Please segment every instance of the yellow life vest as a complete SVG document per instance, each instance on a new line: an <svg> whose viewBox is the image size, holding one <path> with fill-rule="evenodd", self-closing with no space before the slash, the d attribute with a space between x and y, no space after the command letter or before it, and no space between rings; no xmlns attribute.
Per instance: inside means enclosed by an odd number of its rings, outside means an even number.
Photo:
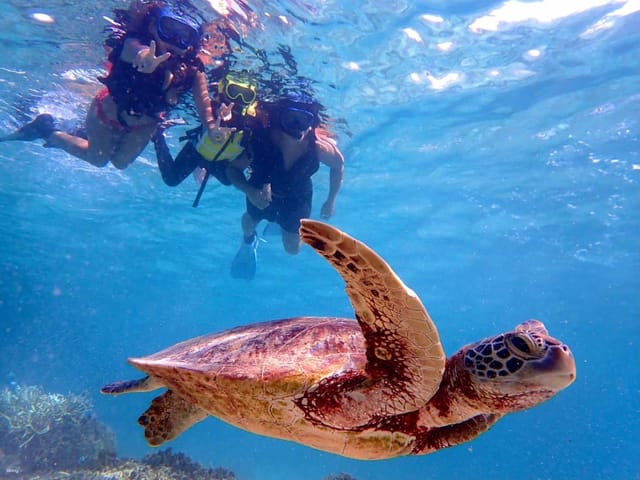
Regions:
<svg viewBox="0 0 640 480"><path fill-rule="evenodd" d="M195 146L200 155L208 161L230 161L234 159L244 151L244 146L242 146L242 142L244 135L244 131L240 130L231 133L225 140L219 143L214 142L209 136L206 131L202 132Z"/></svg>

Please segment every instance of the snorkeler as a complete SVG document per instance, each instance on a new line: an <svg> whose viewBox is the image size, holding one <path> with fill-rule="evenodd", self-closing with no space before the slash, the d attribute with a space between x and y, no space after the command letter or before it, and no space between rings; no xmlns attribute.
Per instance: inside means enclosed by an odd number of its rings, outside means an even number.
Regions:
<svg viewBox="0 0 640 480"><path fill-rule="evenodd" d="M46 113L38 115L35 119L12 134L0 138L0 141L18 140L26 142L44 138L46 147L59 148L97 167L103 167L110 161L116 168L123 169L132 163L145 148L166 112L177 105L183 95L191 89L202 123L213 121L208 103L207 81L199 54L201 45L201 28L189 18L175 13L163 1L146 2L135 0L128 10L116 10L111 34L105 43L111 50L109 56L110 68L108 74L99 80L106 86L93 100L85 120L86 139L56 129L54 117Z"/></svg>
<svg viewBox="0 0 640 480"><path fill-rule="evenodd" d="M256 227L262 219L280 224L285 252L296 254L300 251L301 243L298 231L301 219L310 217L313 187L311 178L322 162L330 167L330 182L328 196L321 209L321 218L328 219L335 212L335 201L343 180L344 157L329 134L321 125L319 112L321 108L319 103L307 95L293 93L274 101L260 103L268 115L268 127L254 130L245 152L230 163L227 169L227 175L232 184L246 194L246 210L241 219L243 238L242 244L232 263L231 275L236 278L250 279L254 277L256 268L258 238ZM244 172L249 167L251 171L250 177L246 177Z"/></svg>
<svg viewBox="0 0 640 480"><path fill-rule="evenodd" d="M226 173L228 163L242 153L257 119L257 90L255 85L249 81L248 77L239 74L227 73L217 84L217 94L210 100L215 119L207 124L188 131L185 137L188 141L173 160L161 128L157 131L152 140L155 147L158 163L164 182L170 186L177 186L195 169L200 168L204 170L200 188L192 206L197 206L210 174L214 176L224 185L231 185Z"/></svg>

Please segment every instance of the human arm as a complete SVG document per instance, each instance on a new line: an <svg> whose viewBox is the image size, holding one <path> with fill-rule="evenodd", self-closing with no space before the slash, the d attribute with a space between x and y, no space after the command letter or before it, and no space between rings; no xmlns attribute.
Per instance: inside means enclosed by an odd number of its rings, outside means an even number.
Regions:
<svg viewBox="0 0 640 480"><path fill-rule="evenodd" d="M261 189L257 189L248 182L244 173L245 169L249 167L252 159L246 149L245 151L228 164L226 171L227 176L232 185L244 193L252 204L261 209L266 208L271 202L271 191L270 184L263 185Z"/></svg>
<svg viewBox="0 0 640 480"><path fill-rule="evenodd" d="M335 201L342 184L344 172L344 157L333 140L324 136L318 135L316 141L319 161L330 167L329 190L327 199L322 206L320 214L323 219L328 219L335 213Z"/></svg>
<svg viewBox="0 0 640 480"><path fill-rule="evenodd" d="M204 71L198 71L195 77L192 89L195 104L200 122L207 128L212 124L215 123L214 115L208 88L208 82Z"/></svg>
<svg viewBox="0 0 640 480"><path fill-rule="evenodd" d="M196 76L193 87L194 103L195 103L199 118L212 142L221 144L225 142L229 135L235 131L235 128L220 127L221 121L229 121L231 117L233 107L233 103L229 104L221 103L215 112L213 106L208 89L208 82L205 73L199 71Z"/></svg>

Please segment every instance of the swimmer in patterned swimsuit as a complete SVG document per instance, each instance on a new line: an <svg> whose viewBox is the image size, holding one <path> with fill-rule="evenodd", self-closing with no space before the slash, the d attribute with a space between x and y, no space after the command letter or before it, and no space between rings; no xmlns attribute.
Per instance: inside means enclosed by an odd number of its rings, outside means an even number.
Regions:
<svg viewBox="0 0 640 480"><path fill-rule="evenodd" d="M115 10L116 20L106 44L111 49L109 60L111 66L107 75L100 79L106 86L93 100L85 121L86 139L56 130L54 118L46 113L38 115L35 119L12 134L2 137L0 141L14 140L29 141L43 138L47 147L59 148L95 166L102 167L111 162L116 168L123 169L132 163L145 148L159 124L163 121L163 115L179 102L183 94L191 90L201 121L205 123L213 121L203 64L199 57L201 38L200 27L189 18L174 12L162 1L146 2L135 0L128 10Z"/></svg>

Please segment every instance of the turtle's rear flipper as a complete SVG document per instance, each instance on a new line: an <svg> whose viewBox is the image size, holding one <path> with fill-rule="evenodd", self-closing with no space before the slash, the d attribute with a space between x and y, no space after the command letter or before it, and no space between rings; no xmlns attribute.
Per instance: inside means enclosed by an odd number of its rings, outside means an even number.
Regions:
<svg viewBox="0 0 640 480"><path fill-rule="evenodd" d="M140 379L125 381L120 381L109 384L101 388L101 394L117 395L127 393L148 392L160 388L164 386L155 379L148 376Z"/></svg>
<svg viewBox="0 0 640 480"><path fill-rule="evenodd" d="M139 417L138 423L145 428L145 438L150 446L159 446L166 442L175 438L191 426L207 417L207 413L205 411L183 399L172 391L168 390L163 394L155 398L148 409Z"/></svg>

